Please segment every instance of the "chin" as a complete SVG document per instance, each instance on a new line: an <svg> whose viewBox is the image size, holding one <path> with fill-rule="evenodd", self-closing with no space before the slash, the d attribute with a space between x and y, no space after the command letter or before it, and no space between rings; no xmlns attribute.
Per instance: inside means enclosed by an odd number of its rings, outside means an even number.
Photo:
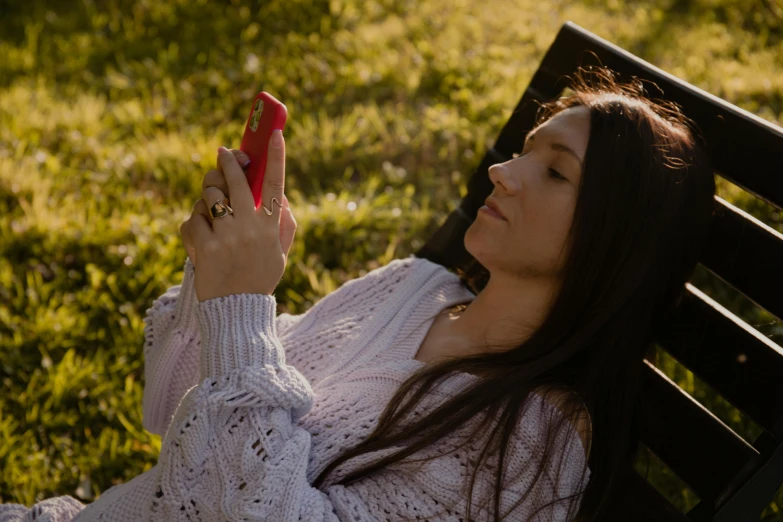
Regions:
<svg viewBox="0 0 783 522"><path fill-rule="evenodd" d="M467 229L464 238L463 245L468 253L484 266L486 266L484 260L488 258L487 252L489 244L485 241L489 239L486 233L478 232L471 234L470 230L474 229L473 225Z"/></svg>

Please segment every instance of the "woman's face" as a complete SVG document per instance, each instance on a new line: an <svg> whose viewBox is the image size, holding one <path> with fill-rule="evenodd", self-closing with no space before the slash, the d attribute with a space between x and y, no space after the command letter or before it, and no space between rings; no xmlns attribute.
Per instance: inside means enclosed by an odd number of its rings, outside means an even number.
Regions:
<svg viewBox="0 0 783 522"><path fill-rule="evenodd" d="M560 112L528 134L521 155L506 162L493 165L489 168L489 176L495 187L491 195L507 220L502 220L480 210L474 222L466 232L464 242L466 249L495 277L499 272L515 278L549 278L558 276L568 253L564 246L575 208L590 129L589 108L579 105Z"/></svg>

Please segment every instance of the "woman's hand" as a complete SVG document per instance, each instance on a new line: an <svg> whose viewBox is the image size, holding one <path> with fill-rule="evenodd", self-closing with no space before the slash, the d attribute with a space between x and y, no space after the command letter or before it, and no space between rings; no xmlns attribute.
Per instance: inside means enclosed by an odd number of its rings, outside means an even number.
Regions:
<svg viewBox="0 0 783 522"><path fill-rule="evenodd" d="M287 257L294 239L297 224L288 202L287 197L283 193L283 204L285 208L280 223L280 240L282 248L285 254L287 264ZM191 231L191 224L196 211L194 205L194 211L189 219L182 223L180 228L180 232L186 252L192 264L196 267L196 250ZM221 190L224 194L228 194L228 186L226 182L225 177L221 171L213 169L207 172L202 183L202 192L208 187L215 187ZM245 153L239 150L231 149L232 153L244 170L249 166L248 157ZM205 217L209 218L208 210Z"/></svg>
<svg viewBox="0 0 783 522"><path fill-rule="evenodd" d="M207 186L202 193L202 198L196 202L188 228L196 253L195 290L199 302L226 296L245 293L271 295L282 277L287 261L287 252L283 250L281 229L283 221L281 216L291 211L284 205L285 167L285 149L282 131L275 131L269 142L268 157L262 190L262 205L257 209L245 175L235 157L228 149L221 147L218 151L218 170L223 173L227 188L225 192L215 186ZM231 213L213 219L207 205L214 205L217 201L234 209Z"/></svg>

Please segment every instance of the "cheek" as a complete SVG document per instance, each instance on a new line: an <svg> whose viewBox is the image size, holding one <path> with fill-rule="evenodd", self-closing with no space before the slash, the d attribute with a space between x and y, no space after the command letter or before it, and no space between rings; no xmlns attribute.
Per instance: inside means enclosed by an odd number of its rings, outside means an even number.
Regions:
<svg viewBox="0 0 783 522"><path fill-rule="evenodd" d="M539 201L532 205L528 204L514 225L514 235L517 239L516 244L528 251L532 248L541 255L547 258L557 254L566 238L571 222L573 209L570 201L565 198L558 200Z"/></svg>

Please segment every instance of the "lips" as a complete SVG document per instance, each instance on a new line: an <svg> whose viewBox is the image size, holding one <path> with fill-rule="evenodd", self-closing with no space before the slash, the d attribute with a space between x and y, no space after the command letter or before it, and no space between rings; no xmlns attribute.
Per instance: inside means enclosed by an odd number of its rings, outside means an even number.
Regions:
<svg viewBox="0 0 783 522"><path fill-rule="evenodd" d="M499 214L503 219L507 220L507 219L505 215L501 210L495 201L492 197L489 197L485 200L485 204L490 208Z"/></svg>

